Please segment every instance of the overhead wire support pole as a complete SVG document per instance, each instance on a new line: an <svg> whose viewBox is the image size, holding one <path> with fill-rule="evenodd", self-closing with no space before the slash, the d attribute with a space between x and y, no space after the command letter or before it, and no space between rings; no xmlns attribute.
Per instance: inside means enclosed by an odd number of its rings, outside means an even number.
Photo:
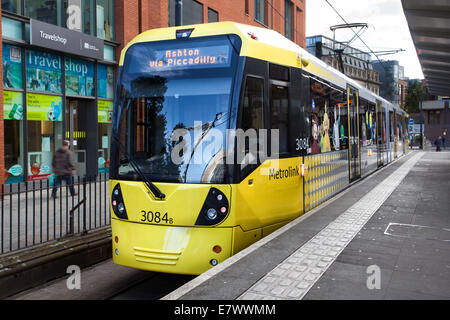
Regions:
<svg viewBox="0 0 450 320"><path fill-rule="evenodd" d="M357 36L364 45L369 49L370 53L371 53L376 57L379 62L380 60L381 65L386 69L385 65L384 67L384 62L381 60L379 58L373 51L362 39L353 29L354 28L350 28L355 35L357 35ZM345 24L350 25L334 7L328 0L325 0L325 1L345 23Z"/></svg>
<svg viewBox="0 0 450 320"><path fill-rule="evenodd" d="M183 24L183 0L175 0L175 26L182 26Z"/></svg>

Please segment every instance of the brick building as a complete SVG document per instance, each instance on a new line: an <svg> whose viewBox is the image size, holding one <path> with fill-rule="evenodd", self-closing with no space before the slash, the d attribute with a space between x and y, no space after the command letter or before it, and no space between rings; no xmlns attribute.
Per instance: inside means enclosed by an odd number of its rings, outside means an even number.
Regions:
<svg viewBox="0 0 450 320"><path fill-rule="evenodd" d="M109 151L113 100L117 68L121 49L138 34L149 29L171 26L175 25L176 0L2 0L1 13L1 47L2 56L0 92L0 183L14 183L42 179L51 179L51 163L52 155L64 139L71 140L78 175L92 175L109 170ZM305 48L305 0L183 0L183 25L221 21L232 21L273 29ZM85 43L85 48L79 46L81 42Z"/></svg>

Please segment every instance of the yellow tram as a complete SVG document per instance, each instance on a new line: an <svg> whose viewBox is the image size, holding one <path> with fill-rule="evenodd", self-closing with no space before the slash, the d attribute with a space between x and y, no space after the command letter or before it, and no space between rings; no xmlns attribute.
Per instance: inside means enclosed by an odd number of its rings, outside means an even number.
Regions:
<svg viewBox="0 0 450 320"><path fill-rule="evenodd" d="M316 58L275 31L229 22L149 30L134 38L122 52L114 111L111 153L110 190L114 263L130 267L169 273L200 274L345 189L349 184L406 152L406 120L405 113Z"/></svg>

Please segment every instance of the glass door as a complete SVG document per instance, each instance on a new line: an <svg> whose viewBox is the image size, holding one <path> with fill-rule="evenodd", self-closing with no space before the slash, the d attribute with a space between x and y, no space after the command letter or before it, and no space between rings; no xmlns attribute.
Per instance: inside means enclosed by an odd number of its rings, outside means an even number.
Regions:
<svg viewBox="0 0 450 320"><path fill-rule="evenodd" d="M66 122L66 140L69 140L74 160L76 171L76 175L81 176L86 175L86 148L87 132L86 115L83 111L83 101L78 99L67 99L66 104L65 120Z"/></svg>

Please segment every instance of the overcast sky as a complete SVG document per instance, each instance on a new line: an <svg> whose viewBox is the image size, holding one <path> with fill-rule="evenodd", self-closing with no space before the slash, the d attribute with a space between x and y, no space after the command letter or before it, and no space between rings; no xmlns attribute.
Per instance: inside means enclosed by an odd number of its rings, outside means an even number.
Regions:
<svg viewBox="0 0 450 320"><path fill-rule="evenodd" d="M395 54L379 56L380 59L391 60L398 60L405 68L405 76L412 79L417 78L424 78L420 65L404 14L402 9L401 0L327 0L340 14L348 23L367 23L369 26L361 36L364 42L374 51L402 48L406 51ZM330 30L330 26L344 23L343 21L325 0L306 0L306 36L312 36L321 34L333 38L333 34ZM341 29L336 32L336 39L340 41L347 41L351 39L354 34L349 30ZM356 40L350 45L365 51L369 51L360 40Z"/></svg>

